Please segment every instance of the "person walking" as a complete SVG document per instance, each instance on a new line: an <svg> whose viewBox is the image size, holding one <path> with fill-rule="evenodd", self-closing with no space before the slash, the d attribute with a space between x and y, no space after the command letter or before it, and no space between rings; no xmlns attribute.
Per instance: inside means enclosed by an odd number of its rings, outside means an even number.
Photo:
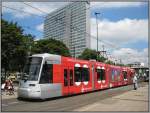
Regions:
<svg viewBox="0 0 150 113"><path fill-rule="evenodd" d="M144 81L146 81L146 73L143 74Z"/></svg>
<svg viewBox="0 0 150 113"><path fill-rule="evenodd" d="M137 90L138 86L137 79L137 74L135 74L133 78L134 90Z"/></svg>
<svg viewBox="0 0 150 113"><path fill-rule="evenodd" d="M14 93L14 89L12 80L10 79L8 83L8 89L9 95L15 94Z"/></svg>
<svg viewBox="0 0 150 113"><path fill-rule="evenodd" d="M4 90L6 93L6 95L8 95L8 91L9 81L7 78L5 81L5 85Z"/></svg>

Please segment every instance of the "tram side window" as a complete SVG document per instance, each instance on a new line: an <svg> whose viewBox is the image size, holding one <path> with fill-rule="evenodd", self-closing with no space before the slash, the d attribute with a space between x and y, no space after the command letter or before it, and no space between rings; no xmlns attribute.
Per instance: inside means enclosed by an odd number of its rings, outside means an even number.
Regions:
<svg viewBox="0 0 150 113"><path fill-rule="evenodd" d="M120 82L120 71L118 69L117 74L118 79Z"/></svg>
<svg viewBox="0 0 150 113"><path fill-rule="evenodd" d="M40 82L42 84L49 83L53 83L53 64L47 64L47 62L45 62L45 64L43 66L41 75Z"/></svg>
<svg viewBox="0 0 150 113"><path fill-rule="evenodd" d="M105 80L105 70L101 69L97 69L97 80Z"/></svg>
<svg viewBox="0 0 150 113"><path fill-rule="evenodd" d="M112 69L111 73L112 77L111 76L113 82L115 79L115 70Z"/></svg>
<svg viewBox="0 0 150 113"><path fill-rule="evenodd" d="M89 81L89 68L82 68L82 81Z"/></svg>
<svg viewBox="0 0 150 113"><path fill-rule="evenodd" d="M81 68L79 67L75 67L74 71L75 81L76 82L81 82Z"/></svg>
<svg viewBox="0 0 150 113"><path fill-rule="evenodd" d="M70 70L70 86L73 86L73 70Z"/></svg>
<svg viewBox="0 0 150 113"><path fill-rule="evenodd" d="M123 75L124 79L127 79L127 72L125 71L123 71Z"/></svg>
<svg viewBox="0 0 150 113"><path fill-rule="evenodd" d="M67 73L67 69L64 69L64 86L68 86Z"/></svg>
<svg viewBox="0 0 150 113"><path fill-rule="evenodd" d="M118 79L118 72L115 68L114 72L115 74L114 73L115 78L114 78L116 82Z"/></svg>

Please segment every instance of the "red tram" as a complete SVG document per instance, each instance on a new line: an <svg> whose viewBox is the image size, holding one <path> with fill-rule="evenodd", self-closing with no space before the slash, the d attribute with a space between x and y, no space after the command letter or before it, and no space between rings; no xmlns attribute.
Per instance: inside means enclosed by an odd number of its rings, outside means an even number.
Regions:
<svg viewBox="0 0 150 113"><path fill-rule="evenodd" d="M127 85L132 83L132 78L134 74L134 70L127 67L116 66L103 63L94 61L81 60L57 55L50 54L44 53L46 54L40 54L32 55L29 59L25 67L23 76L22 77L19 84L18 95L18 97L29 98L33 98L44 99L54 97L80 93L103 89Z"/></svg>

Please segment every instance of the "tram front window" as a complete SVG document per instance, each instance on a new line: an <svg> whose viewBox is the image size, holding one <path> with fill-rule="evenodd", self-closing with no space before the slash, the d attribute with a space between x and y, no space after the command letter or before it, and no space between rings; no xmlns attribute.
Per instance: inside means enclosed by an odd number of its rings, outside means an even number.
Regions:
<svg viewBox="0 0 150 113"><path fill-rule="evenodd" d="M37 81L39 76L40 66L41 68L42 58L40 57L29 57L29 58L26 65L24 69L24 73L22 77L22 79L27 80L33 81Z"/></svg>

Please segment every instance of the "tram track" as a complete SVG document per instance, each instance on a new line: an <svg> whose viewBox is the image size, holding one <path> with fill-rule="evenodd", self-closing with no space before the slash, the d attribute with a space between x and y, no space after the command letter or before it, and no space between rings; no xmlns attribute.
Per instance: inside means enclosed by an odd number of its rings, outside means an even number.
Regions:
<svg viewBox="0 0 150 113"><path fill-rule="evenodd" d="M18 100L16 99L2 100L2 111L72 111L78 108L95 103L95 102L103 100L107 98L110 98L117 95L123 94L123 93L128 91L133 90L133 86L131 85L127 85L129 86L126 86L110 89L98 91L88 93L84 94L82 94L74 96L62 97L58 98L48 99L45 101L34 101L32 100L28 101ZM140 84L140 88L141 87L145 84L141 83L143 84Z"/></svg>

